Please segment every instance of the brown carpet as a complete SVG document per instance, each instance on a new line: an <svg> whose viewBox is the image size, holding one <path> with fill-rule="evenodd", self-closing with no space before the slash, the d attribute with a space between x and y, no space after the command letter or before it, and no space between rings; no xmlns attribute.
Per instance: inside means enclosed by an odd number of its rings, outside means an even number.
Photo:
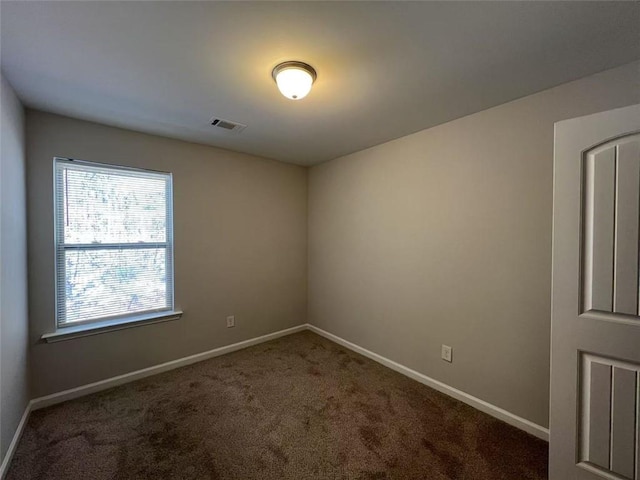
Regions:
<svg viewBox="0 0 640 480"><path fill-rule="evenodd" d="M312 333L303 332L32 413L6 480L39 479L154 479L420 479L521 480L546 478L548 444Z"/></svg>

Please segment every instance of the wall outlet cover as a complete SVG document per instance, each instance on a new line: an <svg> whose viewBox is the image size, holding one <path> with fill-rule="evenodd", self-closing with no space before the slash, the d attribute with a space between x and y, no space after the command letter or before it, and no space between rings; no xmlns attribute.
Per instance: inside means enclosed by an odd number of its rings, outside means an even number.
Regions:
<svg viewBox="0 0 640 480"><path fill-rule="evenodd" d="M235 316L227 316L226 320L227 324L227 328L231 328L235 326Z"/></svg>
<svg viewBox="0 0 640 480"><path fill-rule="evenodd" d="M441 354L441 358L446 361L452 363L452 347L447 345L442 344Z"/></svg>

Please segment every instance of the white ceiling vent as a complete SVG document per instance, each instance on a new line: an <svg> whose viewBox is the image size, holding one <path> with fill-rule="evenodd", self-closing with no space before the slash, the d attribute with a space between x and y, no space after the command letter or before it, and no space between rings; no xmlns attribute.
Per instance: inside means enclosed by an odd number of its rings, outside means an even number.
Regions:
<svg viewBox="0 0 640 480"><path fill-rule="evenodd" d="M247 125L223 119L217 117L213 117L210 121L210 124L215 127L230 132L235 133L239 133L246 128Z"/></svg>

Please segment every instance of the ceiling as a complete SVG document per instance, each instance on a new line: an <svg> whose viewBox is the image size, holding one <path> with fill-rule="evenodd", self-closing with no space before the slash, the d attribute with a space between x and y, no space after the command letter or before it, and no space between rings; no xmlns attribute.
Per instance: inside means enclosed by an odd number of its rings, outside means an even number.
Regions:
<svg viewBox="0 0 640 480"><path fill-rule="evenodd" d="M313 165L640 58L640 2L209 2L116 2L75 2L1 1L1 65L4 74L28 107L136 130L203 143L302 165ZM319 76L309 96L299 101L287 100L279 93L271 77L272 67L284 60L301 60L314 66ZM208 126L213 115L249 125L238 135Z"/></svg>

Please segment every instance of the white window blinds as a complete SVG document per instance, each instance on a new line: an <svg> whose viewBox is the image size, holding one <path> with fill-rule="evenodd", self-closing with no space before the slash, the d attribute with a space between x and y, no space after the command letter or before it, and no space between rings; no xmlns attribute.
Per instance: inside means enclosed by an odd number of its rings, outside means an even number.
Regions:
<svg viewBox="0 0 640 480"><path fill-rule="evenodd" d="M56 310L56 320L59 328L86 323L117 319L173 309L172 174L55 158L55 172Z"/></svg>

